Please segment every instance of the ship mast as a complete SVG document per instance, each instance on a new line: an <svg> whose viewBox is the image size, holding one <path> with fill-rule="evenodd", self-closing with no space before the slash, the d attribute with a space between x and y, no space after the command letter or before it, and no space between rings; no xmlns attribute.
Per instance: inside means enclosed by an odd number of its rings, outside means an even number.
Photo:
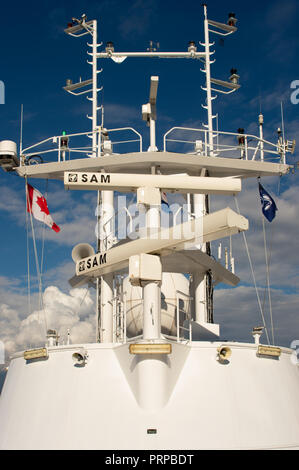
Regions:
<svg viewBox="0 0 299 470"><path fill-rule="evenodd" d="M82 15L82 20L72 19L76 23L65 31L72 36L91 34L93 39L91 47L92 64L92 157L101 157L101 144L102 132L99 133L99 144L96 140L97 124L97 94L99 90L97 86L97 59L110 58L117 63L121 63L128 58L148 57L155 58L190 58L204 61L204 72L206 76L206 105L208 121L208 155L214 156L213 135L213 123L212 100L216 98L212 94L210 65L214 62L209 59L211 55L209 37L209 26L213 25L216 30L211 31L225 36L236 31L234 14L230 14L228 24L220 23L208 20L207 13L207 7L204 3L204 28L205 42L200 44L205 47L205 52L198 52L194 42L190 40L187 52L162 52L151 49L146 52L115 52L114 45L111 41L107 43L105 52L97 52L97 21L86 22L86 16ZM113 272L97 278L97 339L101 342L113 342ZM194 302L195 320L206 328L209 323L213 323L212 304L210 296L212 291L212 279L209 274L195 273L193 277ZM100 191L98 195L98 206L100 210L98 214L99 238L97 248L97 252L104 252L113 246L114 234L110 227L113 216L113 191ZM144 311L150 311L144 318L153 318L154 328L147 328L149 337L154 338L159 337L161 312L160 301L161 291L159 282L147 282L143 289L144 295ZM143 106L143 119L147 121L150 129L150 146L148 151L157 152L155 127L156 115L156 99L158 83L158 77L151 77L151 83L149 103ZM160 230L160 206L153 206L145 204L147 230ZM193 194L193 207L195 219L208 213L208 197L203 194ZM229 88L231 93L240 87L236 83L213 80L224 89ZM209 254L210 250L210 245L205 243L195 247ZM204 168L200 176L208 176ZM152 174L157 173L154 165L151 169ZM78 31L78 26L87 31L84 32ZM143 332L147 336L147 331ZM217 90L226 93L225 91Z"/></svg>
<svg viewBox="0 0 299 470"><path fill-rule="evenodd" d="M208 130L208 156L214 156L214 147L213 120L217 115L213 115L212 102L217 96L212 96L212 88L211 83L219 84L221 88L215 91L228 94L227 89L231 92L236 91L240 86L236 83L232 84L232 79L228 82L211 78L211 64L216 61L210 59L211 55L215 53L210 51L210 47L215 43L210 43L209 36L209 32L224 36L231 34L236 31L235 23L237 22L233 13L229 14L228 24L216 22L208 19L207 12L207 5L203 3L204 13L204 43L199 43L205 48L204 67L201 71L205 74L206 82L204 87L200 87L206 91L206 105L202 105L207 111L208 124L203 124ZM213 323L213 309L212 294L213 290L212 281L212 277L207 273L203 275L196 273L193 276L193 290L195 309L195 320L209 329L208 323ZM193 209L195 218L202 217L209 212L209 200L208 196L199 194L193 194ZM196 247L209 254L210 254L210 243L204 244ZM203 169L201 175L208 176L207 172ZM213 26L213 31L208 27Z"/></svg>
<svg viewBox="0 0 299 470"><path fill-rule="evenodd" d="M98 44L97 39L97 20L87 21L85 13L80 21L74 17L65 32L71 36L76 37L80 37L89 34L92 36L92 44L88 44L92 51L87 54L91 56L92 60L87 62L92 66L92 79L86 81L73 84L68 79L67 86L63 88L71 94L80 95L92 91L92 97L87 97L92 103L92 116L87 116L92 122L92 151L89 157L94 158L98 158L102 156L103 122L99 133L98 122L98 111L103 107L98 105L98 93L102 88L98 88L97 79L97 75L103 71L98 69L97 61L98 59L97 48L103 44ZM108 274L96 279L96 341L105 342L113 342L113 274ZM113 199L114 195L113 191L98 191L97 200L97 209L96 214L98 218L97 245L97 252L101 251L105 251L113 246L114 234L111 228L113 213ZM88 86L89 84L93 85L91 89L75 93L74 90ZM99 141L96 140L99 135Z"/></svg>

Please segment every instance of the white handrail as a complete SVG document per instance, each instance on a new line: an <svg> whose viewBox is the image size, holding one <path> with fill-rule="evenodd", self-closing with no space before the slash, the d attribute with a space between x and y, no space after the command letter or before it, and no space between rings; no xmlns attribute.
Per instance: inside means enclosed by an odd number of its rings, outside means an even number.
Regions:
<svg viewBox="0 0 299 470"><path fill-rule="evenodd" d="M278 145L251 134L241 134L244 139L244 145L236 145L218 144L217 148L217 152L234 151L239 151L243 149L243 158L248 161L249 157L249 151L253 153L251 159L256 160L257 150L262 147L264 152L265 153L278 156L276 158L281 158L279 151ZM167 142L175 142L180 143L195 144L194 138L189 140L183 139L172 139L168 137L172 132L177 131L197 132L203 134L203 151L206 156L208 154L209 144L207 141L207 130L202 128L193 128L174 126L163 135L163 150L167 152ZM237 138L240 137L240 133L215 130L213 132L217 137L222 136L233 137ZM256 146L248 145L251 140L256 142ZM265 148L266 145L271 148Z"/></svg>
<svg viewBox="0 0 299 470"><path fill-rule="evenodd" d="M26 158L38 154L43 155L50 153L57 152L57 161L60 162L61 160L61 155L64 150L69 152L69 156L72 153L80 153L85 154L92 150L92 146L80 147L76 146L73 148L70 147L66 149L61 149L61 138L71 139L75 137L86 136L90 137L93 133L90 131L78 133L55 136L50 137L32 145L22 150L22 155L25 159L21 159L21 166L26 164ZM130 131L134 133L138 136L138 139L133 139L123 140L112 142L112 145L118 145L128 143L134 143L139 142L139 151L142 152L143 143L142 136L138 131L131 127L122 127L124 128L107 129L108 134L115 132ZM41 150L37 148L50 143L58 144L53 148ZM102 133L103 129L99 127L96 132L100 137ZM100 145L102 144L102 139L99 139Z"/></svg>

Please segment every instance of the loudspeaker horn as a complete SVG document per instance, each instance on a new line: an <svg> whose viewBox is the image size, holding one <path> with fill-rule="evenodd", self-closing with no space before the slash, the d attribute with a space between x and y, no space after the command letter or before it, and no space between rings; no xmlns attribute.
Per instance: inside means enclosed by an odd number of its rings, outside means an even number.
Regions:
<svg viewBox="0 0 299 470"><path fill-rule="evenodd" d="M217 347L218 357L219 359L223 361L224 360L228 360L231 356L232 353L231 348L230 348L226 346L222 346L218 348Z"/></svg>
<svg viewBox="0 0 299 470"><path fill-rule="evenodd" d="M79 243L73 248L72 253L72 258L75 263L76 263L82 259L87 257L92 256L95 254L93 247L89 244L85 243Z"/></svg>

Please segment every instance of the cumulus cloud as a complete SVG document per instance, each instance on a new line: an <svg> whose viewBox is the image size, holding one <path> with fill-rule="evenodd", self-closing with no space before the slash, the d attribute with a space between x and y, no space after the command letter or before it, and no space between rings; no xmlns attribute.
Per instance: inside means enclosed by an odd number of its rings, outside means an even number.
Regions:
<svg viewBox="0 0 299 470"><path fill-rule="evenodd" d="M93 342L95 339L95 306L92 292L86 288L81 288L71 289L68 293L62 292L58 287L50 286L45 289L43 296L42 308L36 308L33 312L28 315L27 308L26 296L22 296L23 305L6 291L6 295L7 303L0 304L0 339L4 342L5 346L6 359L16 351L44 344L47 329L53 329L57 330L62 343L66 341L67 331L70 330L71 343ZM37 294L34 294L34 301L38 302Z"/></svg>

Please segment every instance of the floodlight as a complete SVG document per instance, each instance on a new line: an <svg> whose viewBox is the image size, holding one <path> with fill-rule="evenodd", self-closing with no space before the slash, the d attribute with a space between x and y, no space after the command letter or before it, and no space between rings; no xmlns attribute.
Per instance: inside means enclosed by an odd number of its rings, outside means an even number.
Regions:
<svg viewBox="0 0 299 470"><path fill-rule="evenodd" d="M112 41L108 41L106 44L106 48L105 49L107 53L113 53L114 51L114 43Z"/></svg>
<svg viewBox="0 0 299 470"><path fill-rule="evenodd" d="M237 19L235 17L235 13L229 13L228 16L228 20L227 24L230 26L233 26L234 27L237 21Z"/></svg>

